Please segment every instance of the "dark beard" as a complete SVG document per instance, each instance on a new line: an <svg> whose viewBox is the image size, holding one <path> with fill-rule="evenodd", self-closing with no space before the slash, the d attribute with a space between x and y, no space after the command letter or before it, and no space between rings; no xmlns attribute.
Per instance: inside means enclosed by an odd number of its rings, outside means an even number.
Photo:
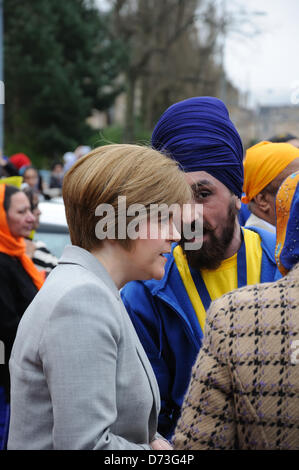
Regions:
<svg viewBox="0 0 299 470"><path fill-rule="evenodd" d="M212 229L208 224L204 224L203 229L203 234L209 233L209 240L205 241L199 250L184 250L184 243L188 240L181 239L180 243L186 255L189 266L195 270L208 269L213 270L217 269L225 258L225 253L231 242L234 234L236 217L237 211L233 202L229 205L227 222L219 238L215 235Z"/></svg>

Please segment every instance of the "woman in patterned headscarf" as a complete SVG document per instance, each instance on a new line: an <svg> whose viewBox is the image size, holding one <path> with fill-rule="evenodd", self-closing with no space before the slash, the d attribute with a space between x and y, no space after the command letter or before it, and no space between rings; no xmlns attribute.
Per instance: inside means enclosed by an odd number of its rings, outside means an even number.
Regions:
<svg viewBox="0 0 299 470"><path fill-rule="evenodd" d="M284 277L276 282L246 287L227 294L213 303L208 313L204 344L193 368L191 382L183 406L181 417L177 426L174 441L175 448L188 450L211 449L299 449L299 397L298 393L299 381L299 171L288 177L280 187L276 200L277 230L276 259L279 268Z"/></svg>

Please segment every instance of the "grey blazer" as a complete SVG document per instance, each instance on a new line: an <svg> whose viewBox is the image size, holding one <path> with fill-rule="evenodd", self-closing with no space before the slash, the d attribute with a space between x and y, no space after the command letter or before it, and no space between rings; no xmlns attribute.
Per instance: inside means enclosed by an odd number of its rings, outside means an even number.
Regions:
<svg viewBox="0 0 299 470"><path fill-rule="evenodd" d="M11 417L9 433L8 449L88 449L121 450L149 449L149 443L155 438L160 401L158 386L152 369L113 281L99 261L87 251L75 246L67 246L58 264L24 314L19 326L10 361L11 387Z"/></svg>

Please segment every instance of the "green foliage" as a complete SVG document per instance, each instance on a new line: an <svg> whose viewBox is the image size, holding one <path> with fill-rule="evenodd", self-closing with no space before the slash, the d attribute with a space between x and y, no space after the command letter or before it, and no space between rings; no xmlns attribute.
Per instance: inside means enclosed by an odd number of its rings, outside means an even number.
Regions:
<svg viewBox="0 0 299 470"><path fill-rule="evenodd" d="M98 132L94 133L92 137L89 139L88 144L93 148L114 143L124 143L124 127L117 125L111 125ZM142 145L150 145L151 136L151 132L143 128L137 120L136 125L136 133L134 143Z"/></svg>
<svg viewBox="0 0 299 470"><path fill-rule="evenodd" d="M121 90L116 81L125 58L124 47L116 40L110 40L108 28L109 21L108 14L99 13L95 8L92 1L76 0L32 0L28 1L12 0L5 0L4 5L4 69L6 98L5 117L5 153L10 154L9 150L22 151L27 147L29 156L36 155L56 158L66 151L73 151L77 145L86 143L92 136L92 129L85 123L93 108L107 109Z"/></svg>
<svg viewBox="0 0 299 470"><path fill-rule="evenodd" d="M102 131L95 132L89 141L89 145L93 148L113 143L122 143L123 130L121 126L117 125L112 125L100 130Z"/></svg>

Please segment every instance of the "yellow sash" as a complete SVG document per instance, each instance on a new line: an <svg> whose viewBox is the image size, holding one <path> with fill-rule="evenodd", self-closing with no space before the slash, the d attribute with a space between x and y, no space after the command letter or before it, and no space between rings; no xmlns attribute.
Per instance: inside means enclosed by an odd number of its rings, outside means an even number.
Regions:
<svg viewBox="0 0 299 470"><path fill-rule="evenodd" d="M230 258L224 260L216 270L202 270L201 274L212 301L215 300L224 294L234 289L238 288L237 279L237 253ZM202 331L204 331L206 312L194 282L184 253L181 246L177 245L173 251L174 259L184 285L201 327ZM259 235L251 230L243 229L244 238L246 253L247 275L247 285L255 284L260 282L262 253Z"/></svg>

